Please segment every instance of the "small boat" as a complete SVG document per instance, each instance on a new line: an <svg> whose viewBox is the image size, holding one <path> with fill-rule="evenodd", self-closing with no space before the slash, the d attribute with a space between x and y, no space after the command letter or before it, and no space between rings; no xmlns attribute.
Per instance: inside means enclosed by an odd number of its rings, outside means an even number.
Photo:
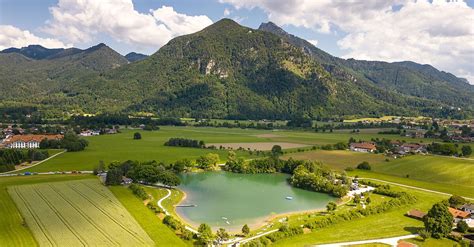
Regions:
<svg viewBox="0 0 474 247"><path fill-rule="evenodd" d="M293 200L293 197L292 196L288 196L284 199L291 200Z"/></svg>
<svg viewBox="0 0 474 247"><path fill-rule="evenodd" d="M223 217L222 218L223 220L227 220L229 218Z"/></svg>
<svg viewBox="0 0 474 247"><path fill-rule="evenodd" d="M226 221L226 224L230 225L230 222L228 221Z"/></svg>

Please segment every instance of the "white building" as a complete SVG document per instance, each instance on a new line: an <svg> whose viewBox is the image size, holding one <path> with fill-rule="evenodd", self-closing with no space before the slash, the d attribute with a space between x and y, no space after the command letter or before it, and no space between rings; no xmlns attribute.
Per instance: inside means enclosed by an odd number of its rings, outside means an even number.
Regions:
<svg viewBox="0 0 474 247"><path fill-rule="evenodd" d="M4 141L4 144L6 148L25 148L23 149L39 148L41 140L48 139L50 140L54 139L59 140L63 138L63 135L15 135L10 137Z"/></svg>

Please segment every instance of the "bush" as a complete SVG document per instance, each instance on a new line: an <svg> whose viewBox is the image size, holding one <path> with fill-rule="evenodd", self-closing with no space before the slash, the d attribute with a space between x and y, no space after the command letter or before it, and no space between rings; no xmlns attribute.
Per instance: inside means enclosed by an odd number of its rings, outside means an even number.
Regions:
<svg viewBox="0 0 474 247"><path fill-rule="evenodd" d="M468 224L464 221L463 222L462 220L458 222L456 226L458 228L456 228L458 232L465 233L469 230L469 228Z"/></svg>
<svg viewBox="0 0 474 247"><path fill-rule="evenodd" d="M363 162L358 165L357 164L357 169L364 170L371 170L371 167L367 161L365 161Z"/></svg>
<svg viewBox="0 0 474 247"><path fill-rule="evenodd" d="M145 200L149 198L148 194L145 191L140 185L136 184L131 184L129 187L130 190L139 198L143 200Z"/></svg>
<svg viewBox="0 0 474 247"><path fill-rule="evenodd" d="M133 139L135 140L139 140L143 138L142 137L140 133L139 132L135 132L137 133L134 133Z"/></svg>

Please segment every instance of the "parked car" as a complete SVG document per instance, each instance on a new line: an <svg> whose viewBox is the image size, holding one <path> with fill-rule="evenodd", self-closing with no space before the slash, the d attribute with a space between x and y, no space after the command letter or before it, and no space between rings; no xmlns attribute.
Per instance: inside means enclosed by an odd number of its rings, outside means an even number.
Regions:
<svg viewBox="0 0 474 247"><path fill-rule="evenodd" d="M31 172L25 172L24 175L32 175Z"/></svg>

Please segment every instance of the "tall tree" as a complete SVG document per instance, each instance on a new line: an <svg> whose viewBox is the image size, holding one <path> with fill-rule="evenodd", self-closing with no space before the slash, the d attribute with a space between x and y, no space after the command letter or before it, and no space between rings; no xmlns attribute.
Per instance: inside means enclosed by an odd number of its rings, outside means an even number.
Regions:
<svg viewBox="0 0 474 247"><path fill-rule="evenodd" d="M214 238L211 227L208 225L204 223L203 223L198 227L199 238L198 238L200 242L207 245L207 244L211 243Z"/></svg>
<svg viewBox="0 0 474 247"><path fill-rule="evenodd" d="M445 237L450 233L453 226L453 217L449 211L447 206L444 202L435 203L424 218L424 224L427 231L431 233L432 237L439 239Z"/></svg>

